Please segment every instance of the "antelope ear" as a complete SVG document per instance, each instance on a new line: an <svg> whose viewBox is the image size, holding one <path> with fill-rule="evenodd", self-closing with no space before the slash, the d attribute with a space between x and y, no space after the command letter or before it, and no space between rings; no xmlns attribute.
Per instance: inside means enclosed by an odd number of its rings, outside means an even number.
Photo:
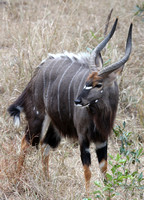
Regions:
<svg viewBox="0 0 144 200"><path fill-rule="evenodd" d="M122 73L124 66L123 64L122 66L113 72L114 74L115 72L116 76L120 75Z"/></svg>
<svg viewBox="0 0 144 200"><path fill-rule="evenodd" d="M102 73L101 74L101 70L98 75L104 78L105 78L113 74L113 75L117 76L120 75L121 71L122 72L124 65L122 65L122 66L116 69L114 69L114 68L108 71L106 71Z"/></svg>
<svg viewBox="0 0 144 200"><path fill-rule="evenodd" d="M100 52L96 57L95 60L95 64L98 69L99 67L99 70L102 69L103 65L103 60Z"/></svg>
<svg viewBox="0 0 144 200"><path fill-rule="evenodd" d="M113 83L116 79L121 73L123 70L124 65L121 66L121 67L113 71L108 73L108 72L101 75L100 75L105 81L107 85L108 83L108 85Z"/></svg>

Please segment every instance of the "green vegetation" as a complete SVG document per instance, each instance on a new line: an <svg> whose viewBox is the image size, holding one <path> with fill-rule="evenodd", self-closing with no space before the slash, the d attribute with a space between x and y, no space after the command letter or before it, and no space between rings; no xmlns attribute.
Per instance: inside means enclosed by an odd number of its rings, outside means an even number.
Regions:
<svg viewBox="0 0 144 200"><path fill-rule="evenodd" d="M137 3L136 8L136 10L135 15L140 16L144 22L144 2L139 5Z"/></svg>
<svg viewBox="0 0 144 200"><path fill-rule="evenodd" d="M116 137L120 144L119 152L115 156L110 154L109 156L109 160L110 172L106 174L106 180L104 180L104 183L98 182L100 181L95 181L95 184L99 189L94 192L95 196L96 199L100 199L102 200L104 199L109 200L116 196L120 196L122 198L126 200L130 199L134 200L135 199L142 199L144 198L143 194L144 192L144 177L142 169L141 161L140 161L144 153L142 146L142 144L140 144L136 148L134 143L131 139L132 132L127 132L125 126L125 122L123 123L123 127L122 129L119 125L113 130Z"/></svg>

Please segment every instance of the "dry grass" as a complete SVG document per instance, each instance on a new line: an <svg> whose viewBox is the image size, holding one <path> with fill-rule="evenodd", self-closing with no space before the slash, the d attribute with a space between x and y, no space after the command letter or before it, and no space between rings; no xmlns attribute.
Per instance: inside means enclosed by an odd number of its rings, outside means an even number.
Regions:
<svg viewBox="0 0 144 200"><path fill-rule="evenodd" d="M47 57L48 52L54 53L61 52L65 50L73 52L86 51L87 47L92 48L96 46L104 32L105 22L111 8L114 8L112 23L117 16L119 17L119 23L117 31L104 54L105 61L111 58L111 63L117 60L124 54L125 43L130 22L134 23L133 36L133 50L130 59L126 65L120 81L120 101L116 124L121 125L125 119L127 125L127 129L134 133L132 138L135 143L136 148L144 143L144 42L143 38L144 28L144 24L140 17L134 16L134 7L142 2L137 0L105 1L81 0L77 1L69 0L40 0L42 1L34 0L0 0L0 17L1 21L0 26L0 95L0 134L1 132L0 143L0 199L19 200L29 199L30 200L40 199L44 200L73 199L81 199L85 196L83 172L79 154L79 148L68 141L64 140L56 151L51 152L50 169L51 178L48 182L42 174L41 157L40 152L33 148L27 158L20 180L15 184L15 179L18 178L16 172L16 165L18 158L20 146L20 141L23 135L25 122L23 121L20 130L13 128L12 121L9 117L7 111L8 106L20 93L32 75L34 70L41 60ZM96 189L93 182L101 178L96 158L93 147L92 148L92 171L91 192ZM118 144L112 145L114 138L110 142L109 149L109 153L115 155L118 150ZM92 38L91 31L95 33L96 39ZM142 159L142 169L144 169L144 159ZM124 199L122 195L119 199Z"/></svg>

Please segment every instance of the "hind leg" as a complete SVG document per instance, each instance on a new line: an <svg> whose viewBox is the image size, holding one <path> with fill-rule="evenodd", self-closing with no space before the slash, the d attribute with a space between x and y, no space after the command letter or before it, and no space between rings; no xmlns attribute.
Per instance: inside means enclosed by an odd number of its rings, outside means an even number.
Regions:
<svg viewBox="0 0 144 200"><path fill-rule="evenodd" d="M18 174L20 174L22 169L26 154L27 154L29 146L31 145L29 144L28 143L26 139L26 135L22 138L21 145L21 150L18 162L17 171Z"/></svg>
<svg viewBox="0 0 144 200"><path fill-rule="evenodd" d="M50 148L55 148L59 145L61 138L60 136L56 131L52 124L53 123L51 123L48 129L44 138L41 142L41 146L42 160L43 169L45 177L47 177L49 180L49 156Z"/></svg>
<svg viewBox="0 0 144 200"><path fill-rule="evenodd" d="M42 125L42 120L38 118L35 119L30 121L29 119L29 123L26 127L25 131L25 135L22 140L21 143L21 149L19 158L18 162L17 173L20 174L22 169L23 164L27 153L28 153L29 148L32 144L32 146L36 146L37 147L39 143L40 134Z"/></svg>

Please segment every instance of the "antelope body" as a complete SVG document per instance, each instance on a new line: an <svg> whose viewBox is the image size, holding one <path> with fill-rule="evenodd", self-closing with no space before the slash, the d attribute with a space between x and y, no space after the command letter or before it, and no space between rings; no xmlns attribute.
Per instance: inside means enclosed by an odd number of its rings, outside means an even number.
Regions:
<svg viewBox="0 0 144 200"><path fill-rule="evenodd" d="M49 176L48 168L49 152L50 148L56 148L59 144L62 136L77 139L80 145L81 158L84 169L86 188L88 191L91 176L90 167L91 161L89 148L92 141L96 147L96 152L100 166L101 171L105 174L107 167L107 153L108 137L110 134L113 127L115 117L118 103L118 87L116 81L116 77L121 70L128 59L131 51L131 46L132 24L131 24L128 35L125 56L118 62L104 68L102 58L100 53L112 36L115 31L117 23L117 18L108 36L92 51L91 55L86 53L80 54L73 54L69 53L59 54L49 54L49 56L36 70L35 74L19 97L8 109L10 115L14 117L14 121L16 125L19 125L20 119L20 112L22 111L26 114L27 124L25 134L22 140L21 147L21 152L18 165L18 171L21 171L27 149L30 144L36 146L40 143L42 147L42 152L43 166L45 174Z"/></svg>

